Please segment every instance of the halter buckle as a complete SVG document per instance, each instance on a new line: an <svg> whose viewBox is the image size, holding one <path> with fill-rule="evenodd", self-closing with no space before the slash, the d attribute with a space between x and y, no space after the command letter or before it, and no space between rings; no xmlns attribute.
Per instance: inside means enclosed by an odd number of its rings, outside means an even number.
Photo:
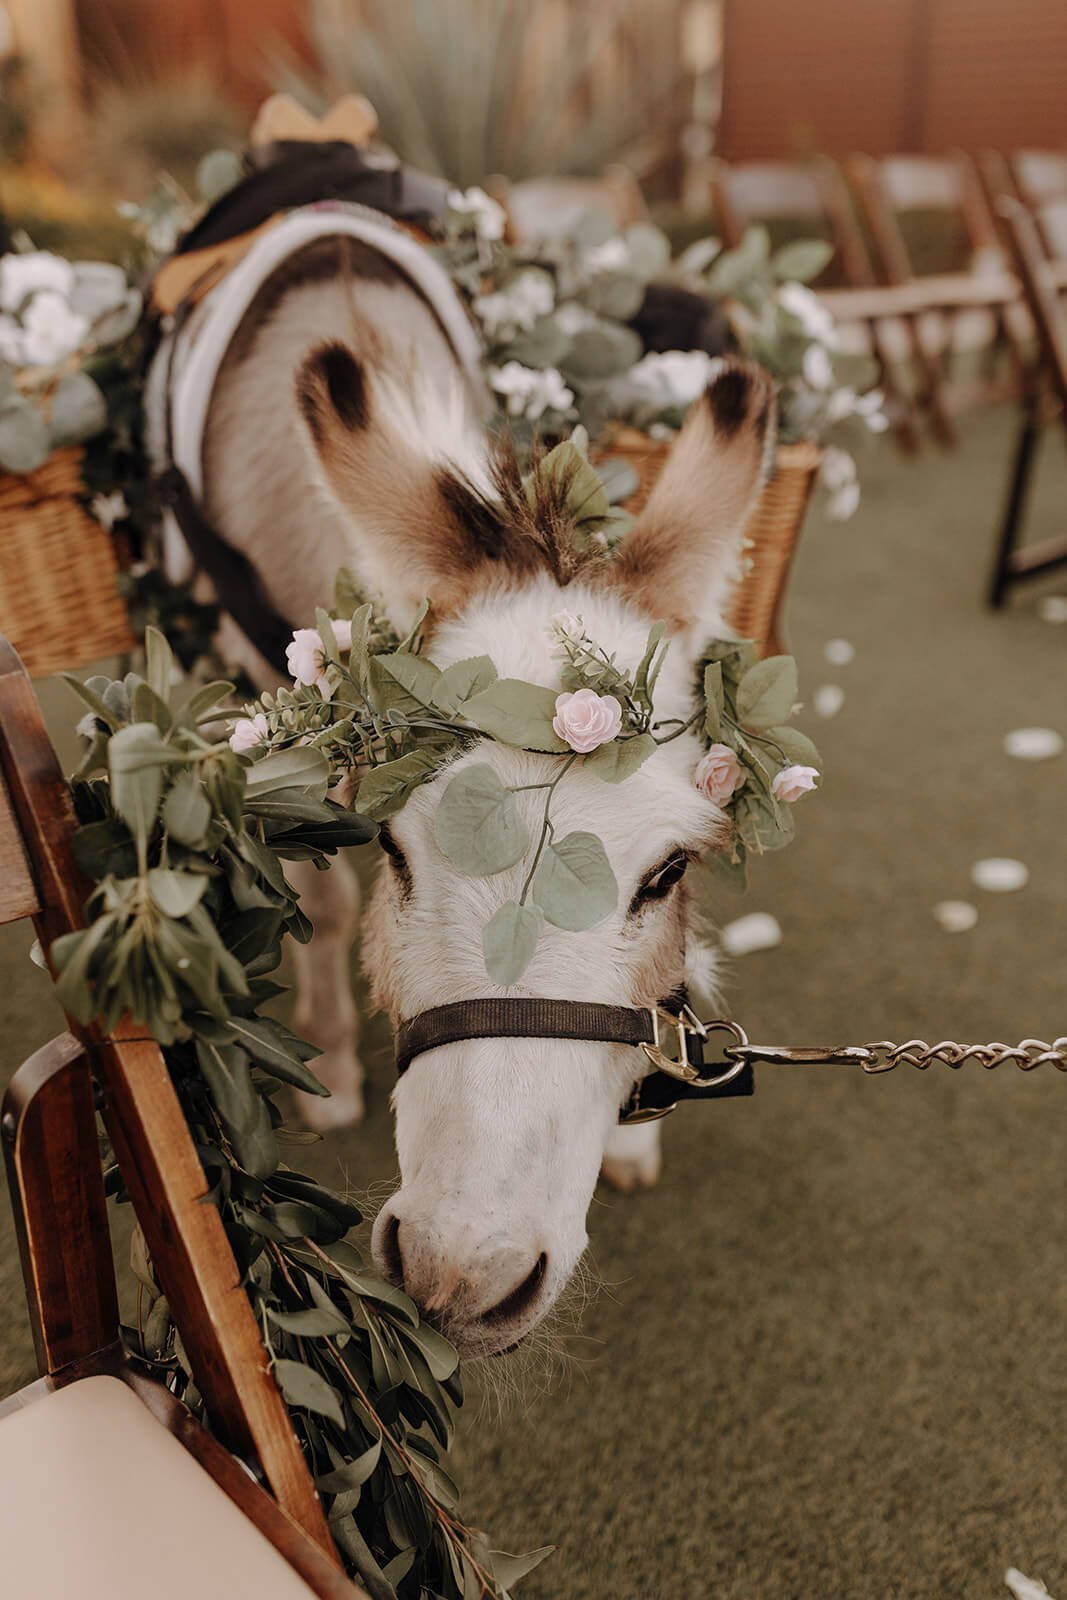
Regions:
<svg viewBox="0 0 1067 1600"><path fill-rule="evenodd" d="M659 1006L647 1008L652 1022L653 1041L642 1043L641 1049L655 1069L682 1082L701 1088L709 1088L729 1083L743 1071L746 1063L743 1055L735 1056L735 1051L748 1045L747 1035L739 1025L727 1019L717 1019L705 1024L688 1005L684 1004L677 1014ZM688 1042L691 1037L699 1039L703 1045L714 1032L727 1033L733 1042L724 1049L726 1060L720 1071L707 1075L690 1060ZM673 1033L677 1054L670 1054L665 1047L667 1037Z"/></svg>

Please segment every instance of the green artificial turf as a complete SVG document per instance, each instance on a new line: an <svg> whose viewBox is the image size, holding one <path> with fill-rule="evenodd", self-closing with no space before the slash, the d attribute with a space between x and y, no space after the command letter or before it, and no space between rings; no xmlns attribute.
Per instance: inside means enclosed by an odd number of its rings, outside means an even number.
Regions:
<svg viewBox="0 0 1067 1600"><path fill-rule="evenodd" d="M864 1079L844 1068L761 1069L755 1099L686 1109L664 1123L666 1166L658 1189L637 1198L599 1191L590 1216L594 1268L605 1286L587 1307L567 1377L547 1395L529 1375L505 1416L480 1415L477 1374L455 1461L467 1512L510 1550L555 1541L559 1553L519 1587L525 1600L1007 1600L1002 1574L1012 1563L1067 1598L1067 1362L1063 1357L1067 1288L1067 1080L1049 1069L1029 1076L974 1067ZM1067 589L1067 570L994 617L982 600L1011 439L1012 414L1002 410L966 420L961 450L905 462L883 441L864 463L864 505L843 528L812 512L795 574L789 617L804 693L837 682L847 697L834 721L803 717L825 753L825 788L802 802L796 845L759 865L748 897L719 902L720 919L767 909L782 923L782 946L735 963L729 1001L752 1037L783 1042L906 1037L1000 1039L1067 1033L1067 757L1028 766L1001 753L1003 735L1021 725L1067 730L1067 630L1038 619L1038 593ZM388 1041L380 1020L367 1027L372 1115L362 1130L325 1141L311 1157L325 1177L380 1192L394 1171L388 1112ZM25 929L1 930L3 1073L58 1027L44 976L27 962ZM33 1375L13 1238L6 1214L0 1224L0 1394ZM1067 482L1060 437L1046 442L1032 534L1060 532ZM996 896L970 888L971 863L1002 854L1027 862L1032 880L1020 894ZM934 903L971 898L981 913L974 931L950 936L933 921ZM855 644L850 666L828 666L822 648L834 636ZM53 726L79 714L49 689Z"/></svg>

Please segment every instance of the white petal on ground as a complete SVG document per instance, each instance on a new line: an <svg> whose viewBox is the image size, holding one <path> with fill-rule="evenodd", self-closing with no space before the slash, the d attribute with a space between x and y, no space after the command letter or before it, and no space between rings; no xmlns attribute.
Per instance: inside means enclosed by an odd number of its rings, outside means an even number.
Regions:
<svg viewBox="0 0 1067 1600"><path fill-rule="evenodd" d="M844 690L838 685L834 684L825 684L816 688L813 695L813 707L817 715L823 718L830 718L836 715L843 706L845 698Z"/></svg>
<svg viewBox="0 0 1067 1600"><path fill-rule="evenodd" d="M833 639L828 641L824 648L824 658L833 665L842 666L850 664L855 656L855 649L849 640L842 639Z"/></svg>
<svg viewBox="0 0 1067 1600"><path fill-rule="evenodd" d="M1028 1577L1013 1566L1006 1571L1004 1582L1017 1600L1053 1600L1043 1582Z"/></svg>
<svg viewBox="0 0 1067 1600"><path fill-rule="evenodd" d="M1025 864L1012 858L986 858L972 865L971 876L974 885L989 892L1012 892L1023 888L1029 880L1029 871Z"/></svg>
<svg viewBox="0 0 1067 1600"><path fill-rule="evenodd" d="M722 945L728 955L738 957L773 948L782 942L781 928L776 918L768 913L754 911L724 926L721 932Z"/></svg>
<svg viewBox="0 0 1067 1600"><path fill-rule="evenodd" d="M952 933L968 931L976 925L978 918L977 908L969 902L958 900L949 900L937 903L933 909L935 919L944 931Z"/></svg>
<svg viewBox="0 0 1067 1600"><path fill-rule="evenodd" d="M1063 737L1054 730L1040 727L1015 729L1005 736L1003 747L1006 754L1019 760L1038 761L1052 758L1062 753L1064 746Z"/></svg>
<svg viewBox="0 0 1067 1600"><path fill-rule="evenodd" d="M1042 598L1038 603L1037 610L1039 617L1046 622L1054 624L1062 624L1067 623L1067 595L1050 595Z"/></svg>

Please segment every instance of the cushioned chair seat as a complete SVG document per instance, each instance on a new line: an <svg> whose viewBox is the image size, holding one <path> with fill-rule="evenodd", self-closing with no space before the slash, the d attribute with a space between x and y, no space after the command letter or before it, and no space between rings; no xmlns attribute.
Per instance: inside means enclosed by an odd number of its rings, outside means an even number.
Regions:
<svg viewBox="0 0 1067 1600"><path fill-rule="evenodd" d="M0 1420L0 1590L5 1600L165 1600L227 1600L253 1595L259 1600L314 1600L313 1591L126 1385L111 1376L94 1376L75 1382Z"/></svg>

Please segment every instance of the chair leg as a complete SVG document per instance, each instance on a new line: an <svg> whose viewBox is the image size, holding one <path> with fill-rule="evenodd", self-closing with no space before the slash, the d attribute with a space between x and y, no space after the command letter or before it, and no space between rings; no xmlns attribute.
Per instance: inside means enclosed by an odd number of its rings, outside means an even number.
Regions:
<svg viewBox="0 0 1067 1600"><path fill-rule="evenodd" d="M899 383L890 352L885 347L886 341L879 321L875 319L868 325L871 345L879 371L879 385L885 397L886 408L898 446L905 455L917 455L920 449L920 438L915 423L911 399Z"/></svg>
<svg viewBox="0 0 1067 1600"><path fill-rule="evenodd" d="M939 443L946 448L955 448L958 443L958 436L946 398L941 358L938 350L930 347L923 326L923 317L932 317L933 313L923 313L910 320L914 350L924 385L923 400L929 413L932 430Z"/></svg>
<svg viewBox="0 0 1067 1600"><path fill-rule="evenodd" d="M1027 405L1024 410L1015 455L989 592L989 605L995 609L1003 607L1013 576L1013 560L1040 433L1040 425L1033 405Z"/></svg>

